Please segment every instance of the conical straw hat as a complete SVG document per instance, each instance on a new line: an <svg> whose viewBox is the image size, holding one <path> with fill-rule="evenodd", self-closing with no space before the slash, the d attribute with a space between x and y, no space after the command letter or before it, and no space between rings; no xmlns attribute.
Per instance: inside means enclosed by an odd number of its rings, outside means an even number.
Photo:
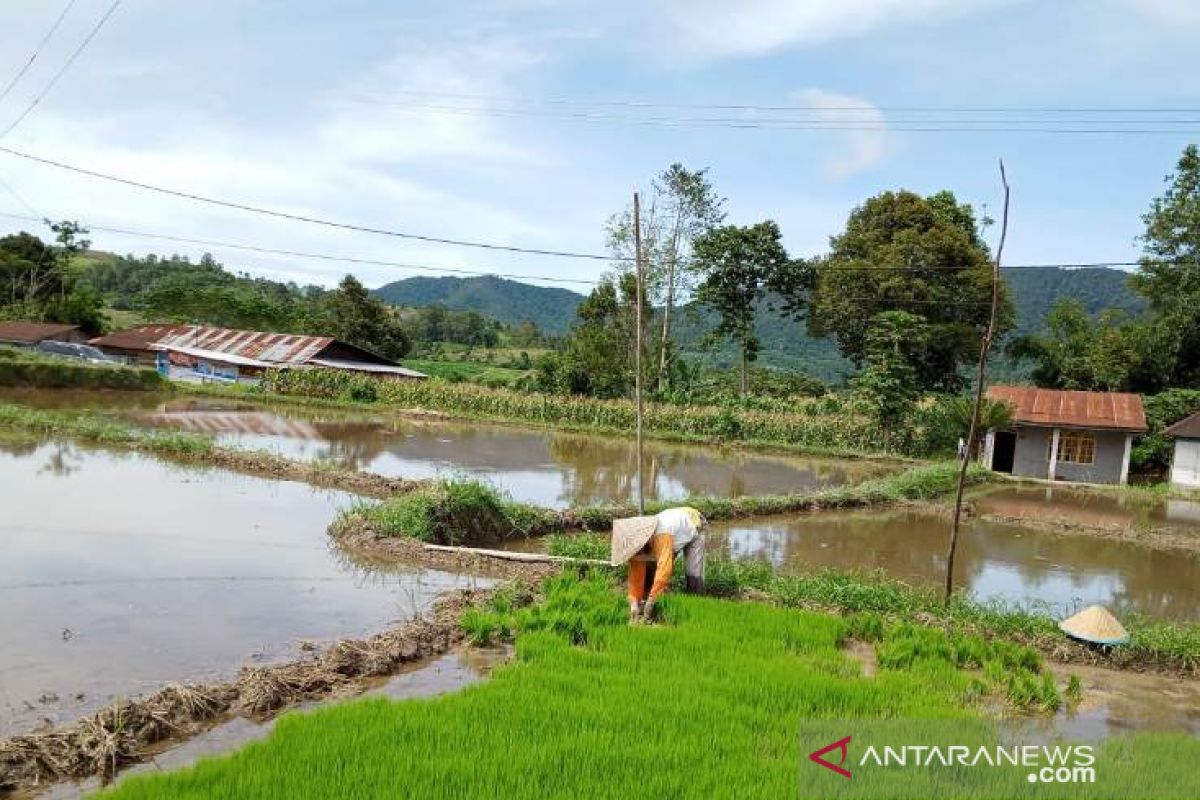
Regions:
<svg viewBox="0 0 1200 800"><path fill-rule="evenodd" d="M625 563L647 544L657 529L657 518L653 516L641 516L614 520L611 544L611 562L614 567Z"/></svg>
<svg viewBox="0 0 1200 800"><path fill-rule="evenodd" d="M1120 622L1105 609L1098 605L1093 605L1061 622L1059 626L1065 633L1080 640L1102 644L1122 644L1129 641L1129 635Z"/></svg>

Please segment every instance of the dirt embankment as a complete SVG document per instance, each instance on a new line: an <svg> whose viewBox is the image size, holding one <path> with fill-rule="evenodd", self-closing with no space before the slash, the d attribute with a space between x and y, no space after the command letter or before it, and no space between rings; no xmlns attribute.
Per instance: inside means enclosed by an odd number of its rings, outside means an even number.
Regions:
<svg viewBox="0 0 1200 800"><path fill-rule="evenodd" d="M415 480L386 476L323 463L291 459L264 451L247 451L234 448L214 447L210 452L192 458L182 457L178 460L190 461L254 476L307 483L316 486L382 499L408 492L427 484L427 480Z"/></svg>
<svg viewBox="0 0 1200 800"><path fill-rule="evenodd" d="M343 640L301 661L244 668L233 682L201 685L170 685L143 699L122 701L58 730L17 736L0 742L0 793L33 789L51 782L95 776L112 777L122 766L146 758L154 744L170 739L184 739L206 730L232 714L265 718L295 704L362 689L364 680L394 673L400 666L446 652L464 638L459 622L464 610L489 598L492 591L464 590L447 593L436 601L430 615L363 640ZM520 582L524 602L534 601L534 583Z"/></svg>
<svg viewBox="0 0 1200 800"><path fill-rule="evenodd" d="M393 564L398 563L460 574L468 574L507 580L536 581L561 570L561 564L512 561L475 553L435 551L427 549L423 542L406 536L388 536L380 534L367 521L354 514L338 519L330 528L330 534L340 548L351 555L368 562Z"/></svg>

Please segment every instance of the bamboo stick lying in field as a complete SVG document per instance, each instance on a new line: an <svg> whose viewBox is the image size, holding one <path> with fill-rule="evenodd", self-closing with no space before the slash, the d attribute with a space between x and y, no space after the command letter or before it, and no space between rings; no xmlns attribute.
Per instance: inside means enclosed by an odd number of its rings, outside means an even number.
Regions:
<svg viewBox="0 0 1200 800"><path fill-rule="evenodd" d="M425 544L424 549L432 551L462 553L509 560L534 563L557 562L565 562L591 564L608 566L608 562L598 559L590 559L534 553L509 551L459 546L452 546L432 544Z"/></svg>

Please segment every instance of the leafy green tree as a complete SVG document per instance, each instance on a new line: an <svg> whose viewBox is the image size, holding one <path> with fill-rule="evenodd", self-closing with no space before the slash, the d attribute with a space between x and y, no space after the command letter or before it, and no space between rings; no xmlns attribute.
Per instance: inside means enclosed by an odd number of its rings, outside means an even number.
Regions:
<svg viewBox="0 0 1200 800"><path fill-rule="evenodd" d="M1176 388L1143 398L1149 431L1135 441L1131 454L1131 467L1140 473L1165 473L1169 466L1174 446L1174 439L1163 434L1162 430L1200 410L1200 389L1190 389Z"/></svg>
<svg viewBox="0 0 1200 800"><path fill-rule="evenodd" d="M690 289L691 263L696 238L725 220L724 199L717 194L708 177L707 169L689 170L677 161L655 177L641 214L642 239L647 297L660 311L657 323L658 333L652 384L661 392L670 375L670 364L677 354L672 340L675 306L679 297ZM634 266L634 246L632 208L628 207L608 220L608 248L622 260L622 271L632 271Z"/></svg>
<svg viewBox="0 0 1200 800"><path fill-rule="evenodd" d="M728 339L736 343L741 355L741 393L746 394L748 390L748 365L757 358L760 344L755 328L755 307L766 292L773 277L788 266L788 256L781 243L780 229L774 221L767 221L751 226L725 226L714 228L699 236L695 242L693 268L702 278L695 291L695 301L718 312L719 322L709 335L711 340Z"/></svg>
<svg viewBox="0 0 1200 800"><path fill-rule="evenodd" d="M629 272L603 278L577 309L577 322L567 337L564 353L547 355L538 360L539 386L546 390L613 398L628 395L633 385L636 339L636 318L637 284L635 276ZM643 363L648 371L651 367L643 358Z"/></svg>
<svg viewBox="0 0 1200 800"><path fill-rule="evenodd" d="M389 358L401 358L408 353L409 342L401 326L388 307L375 297L352 275L346 275L337 288L325 298L326 327L327 334Z"/></svg>
<svg viewBox="0 0 1200 800"><path fill-rule="evenodd" d="M883 311L900 310L923 317L929 334L925 348L905 348L919 389L957 391L964 384L958 368L975 360L990 313L992 272L990 257L970 205L958 203L951 192L941 192L926 198L909 191L886 192L871 198L851 213L844 231L831 239L831 253L810 265L814 273L808 315L809 331L817 336L834 336L842 353L860 367L868 357L868 336L876 316ZM1015 314L1007 290L1003 285L996 329L998 337L1013 327Z"/></svg>
<svg viewBox="0 0 1200 800"><path fill-rule="evenodd" d="M869 410L873 420L881 429L886 449L896 445L896 436L910 426L921 393L918 383L919 377L909 354L913 347L928 346L928 327L921 316L902 311L886 311L878 314L872 319L865 336L865 361L863 370L855 378L852 385L856 396Z"/></svg>
<svg viewBox="0 0 1200 800"><path fill-rule="evenodd" d="M1131 279L1132 286L1146 298L1155 317L1154 324L1160 327L1160 337L1169 348L1169 382L1173 385L1195 385L1200 382L1200 152L1196 145L1187 145L1178 162L1175 172L1165 178L1167 188L1163 195L1153 200L1150 210L1142 217L1146 227L1141 239L1144 252L1137 272Z"/></svg>
<svg viewBox="0 0 1200 800"><path fill-rule="evenodd" d="M1013 359L1032 361L1035 365L1031 376L1036 384L1044 387L1075 390L1130 391L1147 391L1157 387L1165 368L1155 351L1160 349L1156 328L1142 321L1131 319L1122 311L1111 308L1101 312L1096 320L1091 319L1078 299L1068 298L1055 303L1047 317L1047 333L1022 336L1008 344L1008 353Z"/></svg>
<svg viewBox="0 0 1200 800"><path fill-rule="evenodd" d="M937 405L935 418L937 424L943 428L940 439L951 445L961 438L965 440L970 430L971 420L974 398L966 395L955 395L942 398ZM1009 403L992 399L985 396L980 402L976 441L969 443L970 451L977 452L980 439L989 429L1004 429L1008 427L1012 418L1013 408Z"/></svg>

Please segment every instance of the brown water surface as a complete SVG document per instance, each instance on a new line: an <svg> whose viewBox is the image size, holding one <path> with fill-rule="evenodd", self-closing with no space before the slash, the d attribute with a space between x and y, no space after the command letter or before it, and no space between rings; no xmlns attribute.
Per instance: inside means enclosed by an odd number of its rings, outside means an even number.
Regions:
<svg viewBox="0 0 1200 800"><path fill-rule="evenodd" d="M1039 606L1057 615L1097 602L1117 612L1133 611L1150 616L1200 620L1200 556L1145 548L1133 542L1082 535L1066 535L973 518L964 525L956 561L956 582L980 599ZM712 545L740 558L765 558L784 572L805 573L827 568L842 570L878 570L912 582L940 586L944 575L949 519L937 515L903 511L835 512L712 523Z"/></svg>
<svg viewBox="0 0 1200 800"><path fill-rule="evenodd" d="M0 445L0 715L0 736L75 719L118 697L152 692L167 682L231 677L241 664L295 658L303 640L325 641L374 632L422 611L440 591L474 581L438 572L398 569L369 571L352 563L329 545L326 530L338 509L354 502L352 497L292 483L256 479L220 471L183 468L140 455L111 453L65 444Z"/></svg>
<svg viewBox="0 0 1200 800"><path fill-rule="evenodd" d="M556 507L627 501L634 496L635 455L631 438L575 434L497 424L404 419L393 416L285 406L259 406L243 402L208 398L168 398L148 393L30 390L0 391L0 399L43 408L83 408L118 411L145 425L213 434L221 443L268 450L296 459L321 459L390 476L420 478L459 474L487 479L520 500ZM694 495L733 496L786 493L856 482L895 470L895 466L876 463L753 453L736 449L648 441L643 464L648 499L671 499Z"/></svg>

